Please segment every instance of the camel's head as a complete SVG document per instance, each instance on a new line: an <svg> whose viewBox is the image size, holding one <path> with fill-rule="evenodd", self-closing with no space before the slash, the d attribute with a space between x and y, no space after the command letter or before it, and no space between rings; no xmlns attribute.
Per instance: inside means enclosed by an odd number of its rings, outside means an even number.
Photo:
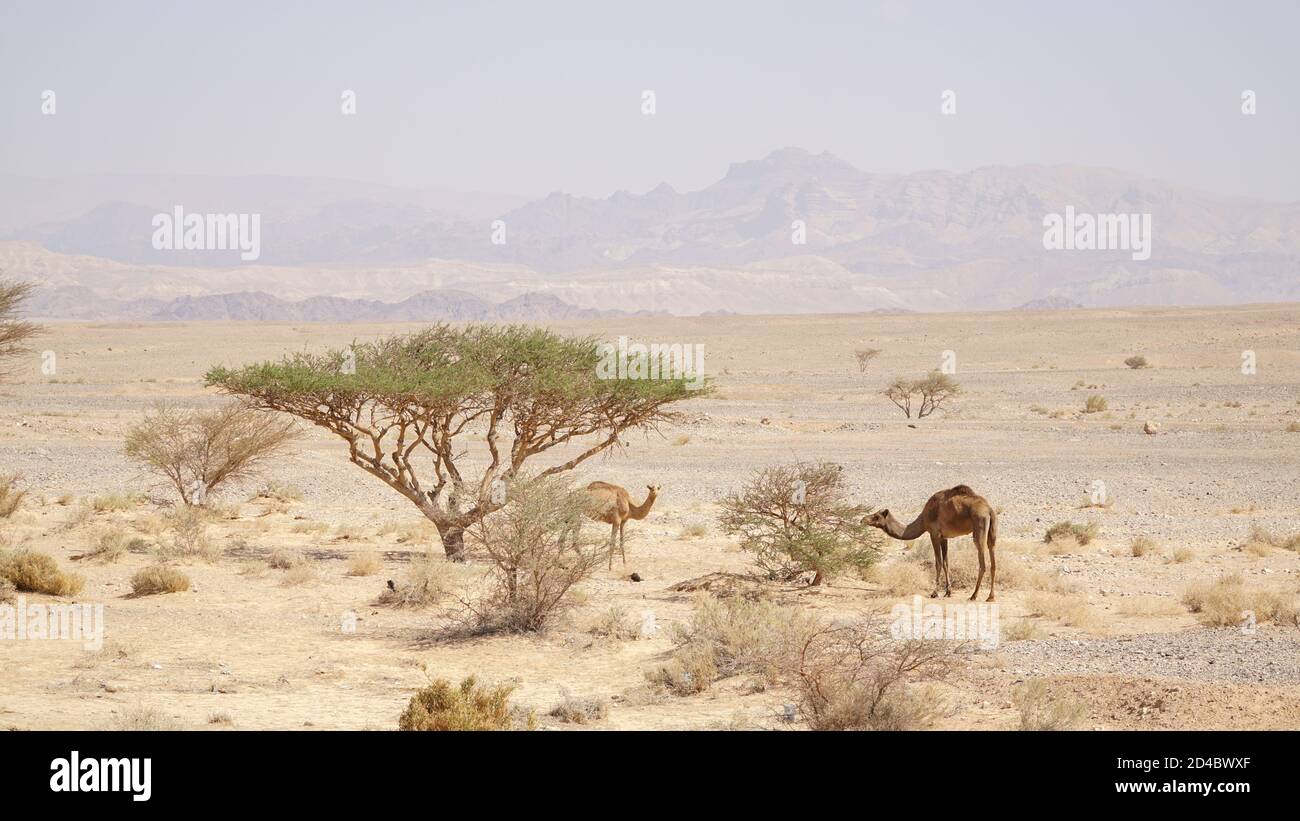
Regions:
<svg viewBox="0 0 1300 821"><path fill-rule="evenodd" d="M647 485L648 493L649 491L650 496L656 497L662 486L660 485Z"/></svg>
<svg viewBox="0 0 1300 821"><path fill-rule="evenodd" d="M882 509L869 514L862 519L862 524L882 529L884 529L891 512L887 509Z"/></svg>

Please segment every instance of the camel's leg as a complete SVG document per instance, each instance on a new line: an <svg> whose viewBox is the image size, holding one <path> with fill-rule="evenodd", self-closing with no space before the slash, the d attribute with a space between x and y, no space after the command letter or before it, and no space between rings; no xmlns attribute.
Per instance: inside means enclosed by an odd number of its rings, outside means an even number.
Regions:
<svg viewBox="0 0 1300 821"><path fill-rule="evenodd" d="M613 551L615 548L619 526L617 520L611 523L611 534L609 542L608 565L608 569L612 571L612 559Z"/></svg>
<svg viewBox="0 0 1300 821"><path fill-rule="evenodd" d="M624 531L625 525L625 521L619 524L619 543L623 566L626 566L625 539L625 535Z"/></svg>
<svg viewBox="0 0 1300 821"><path fill-rule="evenodd" d="M930 538L932 545L934 556L934 563L935 573L934 586L930 597L935 598L939 596L940 576L943 566L943 562L940 545L940 540L934 533L930 533Z"/></svg>
<svg viewBox="0 0 1300 821"><path fill-rule="evenodd" d="M979 566L976 585L974 591L969 599L974 601L979 592L985 572L986 567L984 553L986 537L986 530L977 524L971 534L977 551Z"/></svg>
<svg viewBox="0 0 1300 821"><path fill-rule="evenodd" d="M995 581L996 571L995 548L992 544L988 544L988 549L990 569L990 591L987 600L990 602L995 601Z"/></svg>
<svg viewBox="0 0 1300 821"><path fill-rule="evenodd" d="M945 597L951 597L951 586L950 569L948 559L948 542L947 538L941 538L941 550L943 562L945 582Z"/></svg>

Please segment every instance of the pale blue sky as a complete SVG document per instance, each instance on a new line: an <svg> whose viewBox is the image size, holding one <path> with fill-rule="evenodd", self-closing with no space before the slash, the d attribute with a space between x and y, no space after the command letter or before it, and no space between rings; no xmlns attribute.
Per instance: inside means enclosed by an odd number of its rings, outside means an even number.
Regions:
<svg viewBox="0 0 1300 821"><path fill-rule="evenodd" d="M24 3L5 0L0 35L0 171L48 177L94 172L259 173L345 177L408 186L539 195L556 189L601 197L619 189L646 191L663 180L682 190L702 187L722 176L728 165L789 145L831 152L869 171L965 170L989 164L1070 163L1121 168L1212 191L1300 201L1300 47L1300 2L1238 2L728 3L685 2L427 3L410 2ZM1239 95L1248 87L1258 94L1258 115L1242 116ZM358 115L339 114L341 90L357 91ZM958 115L940 116L940 92L956 90ZM57 92L57 115L40 115L42 89ZM657 115L639 113L643 88L657 92Z"/></svg>

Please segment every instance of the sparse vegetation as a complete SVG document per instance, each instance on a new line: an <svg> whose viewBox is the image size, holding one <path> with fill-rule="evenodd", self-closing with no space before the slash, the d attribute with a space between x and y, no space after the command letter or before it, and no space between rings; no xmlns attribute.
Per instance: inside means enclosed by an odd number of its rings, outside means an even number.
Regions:
<svg viewBox="0 0 1300 821"><path fill-rule="evenodd" d="M13 549L0 549L0 578L8 581L19 592L31 592L63 597L77 596L84 587L84 580L79 574L61 572L54 557L25 548Z"/></svg>
<svg viewBox="0 0 1300 821"><path fill-rule="evenodd" d="M28 351L27 342L42 332L40 326L20 320L23 304L31 295L35 288L33 284L0 280L0 382L10 374L7 368L7 361Z"/></svg>
<svg viewBox="0 0 1300 821"><path fill-rule="evenodd" d="M1139 558L1158 551L1158 544L1151 538L1144 536L1140 536L1133 539L1130 544L1130 552L1133 557Z"/></svg>
<svg viewBox="0 0 1300 821"><path fill-rule="evenodd" d="M708 532L707 526L701 523L697 523L684 527L679 534L679 539L684 540L694 540L702 538L706 536Z"/></svg>
<svg viewBox="0 0 1300 821"><path fill-rule="evenodd" d="M124 709L113 721L112 729L119 731L144 731L148 732L173 731L180 729L179 723L159 710L141 705Z"/></svg>
<svg viewBox="0 0 1300 821"><path fill-rule="evenodd" d="M18 509L26 495L26 491L17 487L19 477L12 474L0 475L0 519L10 518Z"/></svg>
<svg viewBox="0 0 1300 821"><path fill-rule="evenodd" d="M372 550L362 550L349 557L347 575L352 576L371 576L377 574L383 567L382 560L378 553Z"/></svg>
<svg viewBox="0 0 1300 821"><path fill-rule="evenodd" d="M1053 620L1065 626L1078 627L1088 627L1095 623L1096 617L1084 597L1069 593L1059 593L1043 591L1034 591L1025 600L1026 611L1032 615Z"/></svg>
<svg viewBox="0 0 1300 821"><path fill-rule="evenodd" d="M493 731L534 728L535 718L531 713L522 714L510 707L509 698L514 689L513 685L503 684L490 687L478 684L474 676L466 677L457 688L444 679L435 680L414 695L398 720L399 731Z"/></svg>
<svg viewBox="0 0 1300 821"><path fill-rule="evenodd" d="M1081 524L1069 521L1062 521L1054 524L1046 531L1043 542L1050 543L1061 540L1064 536L1072 539L1080 545L1087 545L1098 535L1100 528L1097 523L1091 522Z"/></svg>
<svg viewBox="0 0 1300 821"><path fill-rule="evenodd" d="M299 551L291 548L277 547L269 552L266 561L267 565L274 569L287 570L305 563L306 557Z"/></svg>
<svg viewBox="0 0 1300 821"><path fill-rule="evenodd" d="M1084 413L1088 414L1102 412L1108 410L1108 403L1105 397L1099 394L1094 394L1087 397L1084 408Z"/></svg>
<svg viewBox="0 0 1300 821"><path fill-rule="evenodd" d="M870 348L862 348L854 351L855 360L861 373L865 373L871 362L882 353L882 349Z"/></svg>
<svg viewBox="0 0 1300 821"><path fill-rule="evenodd" d="M918 402L916 409L918 419L926 417L942 407L944 403L961 392L960 385L949 375L935 369L922 378L913 380L898 378L886 388L883 394L905 414L906 418L911 419L914 401Z"/></svg>
<svg viewBox="0 0 1300 821"><path fill-rule="evenodd" d="M198 558L213 563L221 557L222 549L208 537L208 521L203 511L189 506L181 506L171 512L165 519L168 537L160 543L157 551L161 560L168 561L183 558Z"/></svg>
<svg viewBox="0 0 1300 821"><path fill-rule="evenodd" d="M1012 697L1020 715L1020 729L1030 731L1056 731L1073 729L1087 717L1087 706L1069 695L1052 696L1046 680L1034 677L1018 688Z"/></svg>
<svg viewBox="0 0 1300 821"><path fill-rule="evenodd" d="M1300 623L1300 601L1295 593L1263 587L1248 587L1239 574L1230 574L1211 581L1198 582L1189 587L1183 595L1183 604L1204 625L1214 627L1246 624L1252 619L1258 623L1270 622L1282 625L1294 625Z"/></svg>
<svg viewBox="0 0 1300 821"><path fill-rule="evenodd" d="M723 511L720 521L724 534L740 537L740 547L754 554L757 563L772 579L788 581L811 572L810 584L816 586L826 578L850 569L864 571L876 560L883 537L878 531L861 523L869 508L848 502L842 466L824 462L775 466L758 471L743 488L719 501Z"/></svg>
<svg viewBox="0 0 1300 821"><path fill-rule="evenodd" d="M640 631L639 625L634 621L624 608L618 605L613 605L598 616L589 629L590 634L598 637L625 640L635 639L639 637Z"/></svg>
<svg viewBox="0 0 1300 821"><path fill-rule="evenodd" d="M480 520L474 531L491 564L490 591L481 600L465 603L483 629L528 632L540 631L569 606L570 589L591 575L608 554L608 544L592 534L587 516L590 500L586 493L569 487L556 477L521 478L508 488L508 502L496 515Z"/></svg>
<svg viewBox="0 0 1300 821"><path fill-rule="evenodd" d="M216 494L224 485L255 476L259 470L287 449L298 437L294 423L257 410L240 402L231 402L213 410L190 410L161 405L146 413L143 419L126 433L125 452L128 458L165 479L177 492L185 505L203 505L210 494Z"/></svg>
<svg viewBox="0 0 1300 821"><path fill-rule="evenodd" d="M602 698L575 698L566 693L563 701L550 711L548 715L566 723L584 725L604 719L608 715L609 704L607 700Z"/></svg>
<svg viewBox="0 0 1300 821"><path fill-rule="evenodd" d="M1131 369L1143 369L1149 367L1148 362L1144 356L1139 355L1135 355L1124 360L1124 364Z"/></svg>
<svg viewBox="0 0 1300 821"><path fill-rule="evenodd" d="M570 339L538 327L473 325L462 328L439 324L420 332L322 353L298 353L279 362L248 366L238 370L215 366L206 375L206 384L243 397L258 407L294 415L332 432L349 443L349 460L411 501L437 528L449 559L463 559L465 530L504 506L493 494L494 482L520 476L527 460L553 448L594 436L594 442L566 461L554 463L538 475L545 478L568 470L618 444L626 433L675 419L669 405L710 391L707 382L696 391L688 379L603 379L600 375L605 356L597 339ZM486 467L478 480L466 480L464 472L480 455ZM462 433L471 422L487 432L477 447Z"/></svg>
<svg viewBox="0 0 1300 821"><path fill-rule="evenodd" d="M131 579L133 594L137 596L143 596L181 592L189 590L190 586L190 580L184 572L172 566L160 563L143 568L134 574Z"/></svg>
<svg viewBox="0 0 1300 821"><path fill-rule="evenodd" d="M439 602L450 593L452 586L450 575L446 562L426 553L425 556L412 560L400 582L394 582L380 595L380 603L397 607L413 608L424 607Z"/></svg>

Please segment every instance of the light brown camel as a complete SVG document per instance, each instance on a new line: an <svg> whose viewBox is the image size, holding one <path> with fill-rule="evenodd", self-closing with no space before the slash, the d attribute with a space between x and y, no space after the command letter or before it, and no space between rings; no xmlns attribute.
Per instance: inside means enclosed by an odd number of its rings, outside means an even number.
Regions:
<svg viewBox="0 0 1300 821"><path fill-rule="evenodd" d="M616 538L623 562L626 566L626 555L624 547L624 526L629 519L642 520L648 515L660 488L656 485L647 485L648 494L644 501L638 505L632 503L630 495L623 487L600 481L596 481L589 484L586 489L593 501L590 517L596 520L611 524L609 566L612 570L612 559Z"/></svg>
<svg viewBox="0 0 1300 821"><path fill-rule="evenodd" d="M978 594L985 571L984 549L987 545L989 560L990 590L987 601L995 601L995 584L996 564L994 552L997 536L997 514L987 500L965 485L959 485L950 489L937 492L928 499L920 515L905 527L885 509L870 514L863 519L863 523L880 529L895 539L910 541L928 533L933 548L935 560L935 585L931 597L938 597L940 572L944 577L945 597L951 596L951 583L947 555L948 539L971 534L976 547L979 561L979 570L975 589L969 599L974 600Z"/></svg>

